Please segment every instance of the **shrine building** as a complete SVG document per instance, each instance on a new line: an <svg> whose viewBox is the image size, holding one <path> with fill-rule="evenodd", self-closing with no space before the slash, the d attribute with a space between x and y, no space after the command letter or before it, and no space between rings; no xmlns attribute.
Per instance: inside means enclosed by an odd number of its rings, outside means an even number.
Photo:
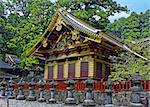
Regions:
<svg viewBox="0 0 150 107"><path fill-rule="evenodd" d="M112 36L105 33L98 29L96 29L75 17L66 11L62 9L58 9L54 16L53 17L48 27L41 38L39 40L31 49L27 54L30 55L34 56L38 58L41 58L45 60L45 65L44 78L47 80L65 80L70 78L75 79L84 79L89 78L101 80L99 79L107 79L108 75L110 75L110 69L112 65L112 64L109 59L108 59L110 55L117 55L120 51L125 50L127 50L140 57L145 58L140 55L136 53L131 50L125 45L114 38Z"/></svg>

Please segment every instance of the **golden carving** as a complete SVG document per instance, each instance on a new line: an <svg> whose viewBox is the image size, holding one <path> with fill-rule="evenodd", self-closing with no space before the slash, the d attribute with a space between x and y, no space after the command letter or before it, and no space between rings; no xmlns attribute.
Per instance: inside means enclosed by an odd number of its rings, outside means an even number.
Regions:
<svg viewBox="0 0 150 107"><path fill-rule="evenodd" d="M63 25L59 24L56 26L56 30L59 31L62 29L62 26Z"/></svg>
<svg viewBox="0 0 150 107"><path fill-rule="evenodd" d="M63 18L59 17L56 22L56 30L59 31L62 29L62 19Z"/></svg>
<svg viewBox="0 0 150 107"><path fill-rule="evenodd" d="M43 42L43 47L46 47L48 45L47 40L46 38Z"/></svg>

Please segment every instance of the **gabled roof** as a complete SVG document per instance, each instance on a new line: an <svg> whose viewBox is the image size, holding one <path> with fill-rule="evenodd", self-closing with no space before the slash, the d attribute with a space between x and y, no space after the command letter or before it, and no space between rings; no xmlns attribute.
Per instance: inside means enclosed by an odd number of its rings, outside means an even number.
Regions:
<svg viewBox="0 0 150 107"><path fill-rule="evenodd" d="M111 36L105 33L100 30L93 27L89 25L77 18L72 15L66 11L61 8L62 9L58 9L53 18L51 22L41 38L40 39L31 49L32 50L28 51L27 55L30 56L28 55L33 55L42 45L42 44L46 38L47 39L50 36L54 28L57 21L58 17L61 17L65 23L65 24L69 25L75 29L76 30L84 33L90 36L93 40L97 39L97 42L101 43L101 39L103 39L122 49L129 51L134 54L146 60L147 60L147 59L135 52L134 52L131 50L125 45Z"/></svg>
<svg viewBox="0 0 150 107"><path fill-rule="evenodd" d="M5 61L0 61L0 68L3 69L13 69L15 67L13 67L7 63L3 62Z"/></svg>

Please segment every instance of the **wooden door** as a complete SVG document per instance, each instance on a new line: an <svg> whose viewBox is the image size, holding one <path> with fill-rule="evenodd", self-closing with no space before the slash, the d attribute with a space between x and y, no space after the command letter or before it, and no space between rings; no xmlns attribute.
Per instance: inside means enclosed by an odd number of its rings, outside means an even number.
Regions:
<svg viewBox="0 0 150 107"><path fill-rule="evenodd" d="M80 74L81 78L84 77L88 77L88 62L81 62Z"/></svg>
<svg viewBox="0 0 150 107"><path fill-rule="evenodd" d="M53 69L54 67L53 66L49 66L48 69L48 78L49 80L53 79Z"/></svg>
<svg viewBox="0 0 150 107"><path fill-rule="evenodd" d="M64 65L63 64L59 64L58 67L58 74L57 78L59 79L63 79L64 77L63 78L64 74L63 76L64 72Z"/></svg>
<svg viewBox="0 0 150 107"><path fill-rule="evenodd" d="M98 62L96 62L96 77L97 79L101 79L102 77L102 63Z"/></svg>
<svg viewBox="0 0 150 107"><path fill-rule="evenodd" d="M68 64L68 78L75 78L75 63L70 63L72 64Z"/></svg>

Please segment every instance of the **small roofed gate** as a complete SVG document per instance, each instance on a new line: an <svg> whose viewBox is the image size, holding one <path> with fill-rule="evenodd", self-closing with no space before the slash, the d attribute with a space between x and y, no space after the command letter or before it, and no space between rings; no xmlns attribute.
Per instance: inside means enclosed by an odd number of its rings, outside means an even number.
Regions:
<svg viewBox="0 0 150 107"><path fill-rule="evenodd" d="M108 58L111 55L115 55L123 49L121 48L128 49L129 51L128 47L123 44L109 35L105 33L104 33L100 30L96 29L80 20L75 17L62 9L58 9L51 22L42 37L28 53L28 55L37 56L35 57L41 58L45 60L45 67L44 78L47 80L65 80L69 78L80 79L84 79L89 78L98 79L98 80L102 79L106 80L108 75L110 74L110 68L112 64Z"/></svg>

